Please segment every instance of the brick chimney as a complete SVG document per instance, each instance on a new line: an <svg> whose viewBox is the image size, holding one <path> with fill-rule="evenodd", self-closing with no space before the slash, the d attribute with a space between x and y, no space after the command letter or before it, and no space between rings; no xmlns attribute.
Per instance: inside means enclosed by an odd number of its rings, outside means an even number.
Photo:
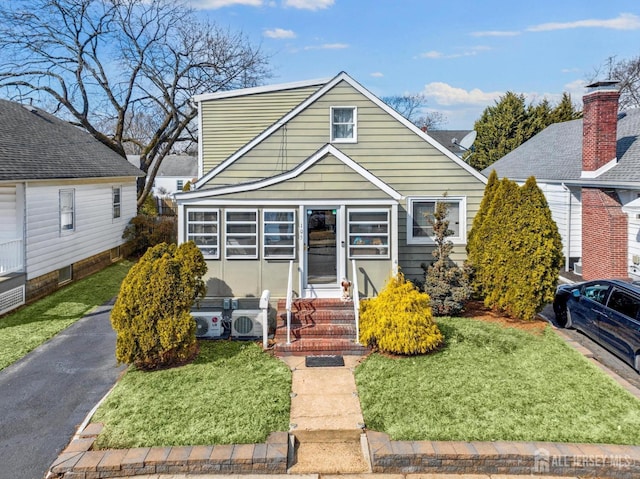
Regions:
<svg viewBox="0 0 640 479"><path fill-rule="evenodd" d="M617 278L622 279L628 278L628 236L627 215L623 211L619 196L615 190L593 187L582 187L582 274L584 280ZM582 179L596 178L609 168L603 167L615 165L617 140L617 122L619 91L616 81L602 81L588 85L589 91L583 98Z"/></svg>
<svg viewBox="0 0 640 479"><path fill-rule="evenodd" d="M583 177L594 177L593 173L616 158L617 128L618 101L620 95L617 81L608 80L596 82L587 86L589 91L583 98L583 128L582 165Z"/></svg>

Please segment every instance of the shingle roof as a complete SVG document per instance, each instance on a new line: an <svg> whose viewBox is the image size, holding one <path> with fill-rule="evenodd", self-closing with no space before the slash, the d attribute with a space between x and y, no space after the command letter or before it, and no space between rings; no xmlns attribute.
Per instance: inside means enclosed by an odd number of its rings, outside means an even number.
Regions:
<svg viewBox="0 0 640 479"><path fill-rule="evenodd" d="M186 177L184 178L193 177L197 177L198 173L198 159L196 156L186 155L167 155L163 160L160 166L156 177Z"/></svg>
<svg viewBox="0 0 640 479"><path fill-rule="evenodd" d="M499 177L507 177L514 180L522 180L533 175L539 182L544 181L581 181L582 161L582 120L580 119L551 125L541 132L484 170L483 174L488 175L495 169ZM595 179L589 179L588 183L626 184L640 182L640 109L635 109L620 114L617 127L617 155L618 161L616 165Z"/></svg>
<svg viewBox="0 0 640 479"><path fill-rule="evenodd" d="M66 179L142 176L142 172L116 153L84 131L39 109L6 100L0 100L0 181L13 180Z"/></svg>
<svg viewBox="0 0 640 479"><path fill-rule="evenodd" d="M428 130L427 134L450 151L457 155L463 154L465 150L456 143L451 142L455 139L457 143L473 130Z"/></svg>

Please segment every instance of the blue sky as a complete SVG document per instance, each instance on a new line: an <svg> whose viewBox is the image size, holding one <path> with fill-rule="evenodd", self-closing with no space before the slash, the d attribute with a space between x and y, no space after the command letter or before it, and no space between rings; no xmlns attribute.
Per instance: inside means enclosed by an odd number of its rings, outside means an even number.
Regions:
<svg viewBox="0 0 640 479"><path fill-rule="evenodd" d="M202 16L233 30L240 30L269 55L273 76L267 83L282 83L334 76L344 70L377 96L424 92L428 100L427 108L441 112L448 120L441 129L471 129L483 110L507 91L523 93L530 102L546 97L555 102L565 90L571 93L573 101L580 104L585 84L608 57L629 58L640 55L640 2L636 0L539 0L524 2L496 0L460 0L456 2L418 0L189 0Z"/></svg>

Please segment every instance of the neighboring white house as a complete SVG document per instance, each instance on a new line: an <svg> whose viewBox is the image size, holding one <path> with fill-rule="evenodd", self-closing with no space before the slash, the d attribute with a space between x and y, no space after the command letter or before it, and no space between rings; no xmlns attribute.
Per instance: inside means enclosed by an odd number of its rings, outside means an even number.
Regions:
<svg viewBox="0 0 640 479"><path fill-rule="evenodd" d="M584 118L551 125L482 172L488 176L493 169L502 177L524 182L528 176L535 176L538 184L544 192L563 239L567 268L571 267L585 279L608 278L640 278L640 108L618 113L619 92L615 82L605 81L589 85L590 90L584 97Z"/></svg>
<svg viewBox="0 0 640 479"><path fill-rule="evenodd" d="M166 156L163 160L159 168L153 183L152 191L155 197L172 197L175 193L183 191L183 187L188 183L194 183L198 175L198 160L197 156L172 154ZM127 155L129 162L137 166L139 165L139 155Z"/></svg>
<svg viewBox="0 0 640 479"><path fill-rule="evenodd" d="M136 179L143 174L123 158L82 130L39 109L0 99L0 314L14 308L27 301L41 297L55 290L61 285L93 273L120 257L120 247L123 243L122 234L129 221L136 213Z"/></svg>

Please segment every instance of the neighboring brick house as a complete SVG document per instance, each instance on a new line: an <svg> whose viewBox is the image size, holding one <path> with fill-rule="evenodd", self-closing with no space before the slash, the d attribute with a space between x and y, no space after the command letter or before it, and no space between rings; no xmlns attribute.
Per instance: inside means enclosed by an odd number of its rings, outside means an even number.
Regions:
<svg viewBox="0 0 640 479"><path fill-rule="evenodd" d="M553 124L482 172L488 175L494 168L499 176L521 182L534 175L546 196L563 239L567 268L571 267L585 279L606 278L627 278L640 279L640 139L640 109L618 113L619 90L615 81L600 81L587 86L588 91L583 98L583 119Z"/></svg>

